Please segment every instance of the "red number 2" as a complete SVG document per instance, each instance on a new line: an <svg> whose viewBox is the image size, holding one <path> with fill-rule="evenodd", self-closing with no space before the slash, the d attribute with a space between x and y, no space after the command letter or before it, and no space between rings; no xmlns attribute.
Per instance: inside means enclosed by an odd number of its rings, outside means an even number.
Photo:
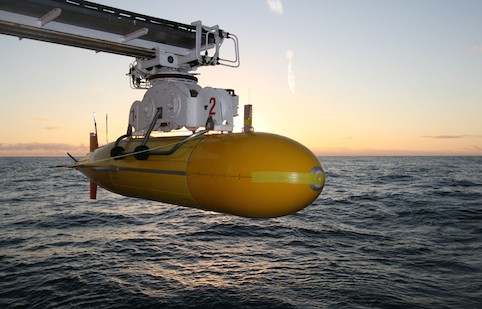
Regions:
<svg viewBox="0 0 482 309"><path fill-rule="evenodd" d="M215 97L212 97L209 102L210 103L212 103L213 104L211 108L210 107L209 115L212 116L210 115L214 115L217 113L214 110L216 104L216 100Z"/></svg>

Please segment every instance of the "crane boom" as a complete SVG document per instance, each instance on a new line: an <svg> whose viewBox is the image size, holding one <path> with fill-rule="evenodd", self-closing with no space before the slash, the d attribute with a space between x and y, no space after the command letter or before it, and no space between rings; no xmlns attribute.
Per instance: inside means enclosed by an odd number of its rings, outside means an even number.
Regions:
<svg viewBox="0 0 482 309"><path fill-rule="evenodd" d="M153 49L160 44L191 49L196 47L196 26L174 22L127 11L86 1L58 0L31 0L27 1L9 0L0 0L0 33L19 37L84 48L105 52L135 57L154 58L156 54ZM214 43L214 37L209 37L210 42ZM140 39L135 40L136 33ZM205 36L207 31L203 31Z"/></svg>
<svg viewBox="0 0 482 309"><path fill-rule="evenodd" d="M25 38L89 49L97 51L135 57L140 69L144 71L161 66L175 69L184 72L195 70L198 66L219 64L235 67L239 66L239 54L237 37L222 30L217 26L209 27L198 21L188 24L179 23L111 7L83 0L0 0L0 33ZM232 39L234 46L234 55L225 60L220 57L219 51L224 39ZM149 78L148 74L136 78Z"/></svg>
<svg viewBox="0 0 482 309"><path fill-rule="evenodd" d="M209 87L203 88L197 84L197 79L191 72L202 66L224 65L234 67L239 66L239 54L237 37L220 29L219 26L205 26L199 20L188 25L135 13L83 0L0 0L0 33L25 38L134 57L136 61L130 66L128 74L131 78L131 85L135 88L144 88L148 90L143 100L134 102L130 110L128 135L146 136L148 138L152 131L168 131L180 129L184 127L194 131L201 127L212 130L233 131L233 117L237 115L238 99L233 90L217 89ZM233 41L234 56L225 59L220 57L220 47L227 40Z"/></svg>

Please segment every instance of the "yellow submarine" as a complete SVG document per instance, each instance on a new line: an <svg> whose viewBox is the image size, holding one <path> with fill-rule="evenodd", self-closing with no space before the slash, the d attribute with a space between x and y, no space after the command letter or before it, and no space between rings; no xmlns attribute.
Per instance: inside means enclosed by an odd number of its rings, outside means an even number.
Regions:
<svg viewBox="0 0 482 309"><path fill-rule="evenodd" d="M14 0L1 0L0 5L0 33L30 39L127 56L136 58L128 72L132 88L147 90L142 100L133 102L129 111L127 132L112 143L98 147L97 132L91 133L90 152L71 166L90 178L91 198L96 198L97 185L118 194L251 218L266 218L291 214L311 204L321 193L325 180L324 172L319 161L311 151L296 141L274 134L255 132L252 127L252 105L244 105L244 126L241 133L233 133L234 117L238 116L239 99L234 90L199 86L195 72L199 67L220 65L238 67L240 63L238 39L234 34L225 31L216 26L207 26L198 21L187 25L85 1L55 0L18 1ZM221 45L229 41L227 57L221 53ZM180 135L181 130L188 130L189 135Z"/></svg>
<svg viewBox="0 0 482 309"><path fill-rule="evenodd" d="M98 185L110 191L123 195L241 216L261 218L282 216L293 213L311 204L321 192L324 182L324 174L318 159L304 146L288 138L273 134L250 132L246 133L207 134L184 138L176 137L165 137L149 138L149 152L135 151L141 144L141 139L133 138L124 140L117 146L112 143L96 149L73 166L92 180L93 186ZM126 152L112 158L110 151L116 147L122 147ZM90 192L95 195L95 187Z"/></svg>

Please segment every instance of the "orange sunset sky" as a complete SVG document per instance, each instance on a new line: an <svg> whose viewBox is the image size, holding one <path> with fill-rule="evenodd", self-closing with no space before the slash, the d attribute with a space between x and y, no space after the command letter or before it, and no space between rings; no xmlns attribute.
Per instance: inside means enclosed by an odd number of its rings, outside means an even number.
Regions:
<svg viewBox="0 0 482 309"><path fill-rule="evenodd" d="M127 1L99 0L93 2L187 24L200 19L206 25L218 25L223 29L237 35L240 41L241 65L238 69L216 66L197 70L200 85L235 89L240 98L240 115L244 104L253 104L253 125L256 131L272 132L295 139L320 155L482 155L482 1L455 0L357 1L260 0L256 1ZM0 66L2 70L0 93L2 112L0 116L0 156L64 155L67 151L80 156L88 151L88 135L93 129L92 114L96 112L101 145L125 133L129 109L133 101L142 99L144 91L130 89L127 74L132 58L0 35ZM241 115L236 122L236 131L242 131ZM108 134L106 134L106 114L108 114Z"/></svg>

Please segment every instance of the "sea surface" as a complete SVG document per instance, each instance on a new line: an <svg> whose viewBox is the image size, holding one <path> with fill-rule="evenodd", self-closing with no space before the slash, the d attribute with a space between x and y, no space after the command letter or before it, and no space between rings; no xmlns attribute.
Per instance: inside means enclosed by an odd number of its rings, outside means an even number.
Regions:
<svg viewBox="0 0 482 309"><path fill-rule="evenodd" d="M54 166L71 163L69 158L0 158L0 308L482 308L482 157L320 157L328 178L324 191L312 205L293 215L271 219L248 219L120 196L100 189L97 201L88 200L88 180L76 170Z"/></svg>

